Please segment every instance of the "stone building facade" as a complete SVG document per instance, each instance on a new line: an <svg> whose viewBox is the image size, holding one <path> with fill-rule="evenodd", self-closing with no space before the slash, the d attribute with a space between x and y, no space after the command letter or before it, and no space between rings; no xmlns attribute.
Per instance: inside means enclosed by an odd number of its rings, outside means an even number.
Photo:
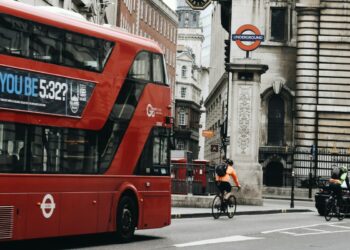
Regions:
<svg viewBox="0 0 350 250"><path fill-rule="evenodd" d="M199 23L200 19L200 12L191 9L184 0L179 0L177 9L178 19L179 19L177 57L176 73L175 98L175 111L174 138L176 150L183 150L192 153L192 159L198 159L199 151L199 124L201 113L201 97L202 81L201 50L204 37Z"/></svg>
<svg viewBox="0 0 350 250"><path fill-rule="evenodd" d="M172 10L161 0L119 0L117 6L117 20L116 22L117 26L122 28L133 34L139 35L156 41L162 49L165 55L168 76L168 80L172 89L173 94L175 90L176 66L176 51L177 37L178 19L176 13ZM172 98L172 105L174 108L174 95Z"/></svg>
<svg viewBox="0 0 350 250"><path fill-rule="evenodd" d="M224 126L227 119L228 97L228 75L225 70L224 49L224 40L229 38L229 33L222 27L221 23L222 9L219 3L213 2L211 5L211 23L210 50L209 79L208 94L204 102L206 119L205 129L213 132L213 137L205 138L205 143L204 158L214 164L220 163L224 154L224 150L220 150L221 146L221 128L228 130Z"/></svg>
<svg viewBox="0 0 350 250"><path fill-rule="evenodd" d="M298 28L298 36L296 69L296 125L295 144L300 147L309 147L314 144L318 148L327 148L350 149L350 103L349 99L350 93L350 32L348 29L350 14L350 1L346 0L342 1L320 0L309 1L299 1L296 5Z"/></svg>
<svg viewBox="0 0 350 250"><path fill-rule="evenodd" d="M264 185L281 186L290 184L285 177L291 175L292 158L292 150L304 150L311 153L311 147L321 150L332 150L336 152L350 152L350 103L348 97L350 93L350 34L347 28L350 14L350 1L314 0L280 0L254 1L239 0L232 1L230 35L234 34L239 27L245 24L254 24L265 37L260 47L249 54L250 58L255 59L268 66L269 70L261 76L260 91L260 123L256 125L259 130L259 161L264 171ZM231 41L231 55L230 62L245 58L247 53L239 49L235 42ZM313 164L322 164L322 159L316 156ZM298 167L298 159L299 155L294 155L294 166ZM206 158L210 159L209 142L207 145ZM216 119L214 114L206 119L209 127L210 120ZM230 87L232 83L232 73L228 78ZM227 39L227 35L221 35L221 41ZM212 92L208 97L215 96ZM215 87L210 89L215 92ZM211 81L212 85L217 81Z"/></svg>

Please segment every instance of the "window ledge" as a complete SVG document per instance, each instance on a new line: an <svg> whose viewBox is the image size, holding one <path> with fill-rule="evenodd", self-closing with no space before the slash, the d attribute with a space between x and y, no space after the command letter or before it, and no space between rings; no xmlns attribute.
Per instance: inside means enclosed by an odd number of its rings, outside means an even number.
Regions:
<svg viewBox="0 0 350 250"><path fill-rule="evenodd" d="M261 46L269 46L282 47L280 46L289 47L296 47L297 43L296 45L296 40L292 39L294 40L282 42L272 41L266 41L261 43Z"/></svg>

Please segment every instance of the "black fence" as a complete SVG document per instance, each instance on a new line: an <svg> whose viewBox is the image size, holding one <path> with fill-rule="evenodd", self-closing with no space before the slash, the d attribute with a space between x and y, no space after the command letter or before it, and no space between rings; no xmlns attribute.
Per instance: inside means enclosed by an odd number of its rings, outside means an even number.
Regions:
<svg viewBox="0 0 350 250"><path fill-rule="evenodd" d="M331 171L334 167L343 165L350 169L350 153L348 149L322 149L314 150L300 149L296 148L293 152L293 157L292 168L294 175L295 185L299 187L315 187L319 186L319 182L330 177ZM292 178L292 175L289 176Z"/></svg>

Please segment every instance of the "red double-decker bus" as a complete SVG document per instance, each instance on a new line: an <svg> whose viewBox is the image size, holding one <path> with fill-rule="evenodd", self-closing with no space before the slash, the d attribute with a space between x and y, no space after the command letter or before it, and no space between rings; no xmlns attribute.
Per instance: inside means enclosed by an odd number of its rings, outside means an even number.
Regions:
<svg viewBox="0 0 350 250"><path fill-rule="evenodd" d="M131 239L136 229L158 228L169 225L171 220L170 163L169 143L170 129L170 89L168 85L163 55L158 45L150 40L131 35L123 31L104 27L73 18L45 12L35 7L13 1L0 1L0 241L107 232L115 232L120 239L127 241Z"/></svg>

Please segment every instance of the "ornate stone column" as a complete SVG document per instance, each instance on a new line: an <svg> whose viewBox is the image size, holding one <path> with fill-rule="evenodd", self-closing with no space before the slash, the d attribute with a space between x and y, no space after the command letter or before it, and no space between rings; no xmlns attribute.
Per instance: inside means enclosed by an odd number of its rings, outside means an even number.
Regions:
<svg viewBox="0 0 350 250"><path fill-rule="evenodd" d="M230 91L230 95L229 122L231 126L230 135L230 156L234 162L238 177L242 186L242 191L238 194L239 204L245 204L262 205L262 166L258 163L259 141L259 129L260 107L261 103L260 98L260 89L261 75L267 71L268 66L260 63L261 60L247 59L236 59L229 65L229 69L232 74L232 87Z"/></svg>

